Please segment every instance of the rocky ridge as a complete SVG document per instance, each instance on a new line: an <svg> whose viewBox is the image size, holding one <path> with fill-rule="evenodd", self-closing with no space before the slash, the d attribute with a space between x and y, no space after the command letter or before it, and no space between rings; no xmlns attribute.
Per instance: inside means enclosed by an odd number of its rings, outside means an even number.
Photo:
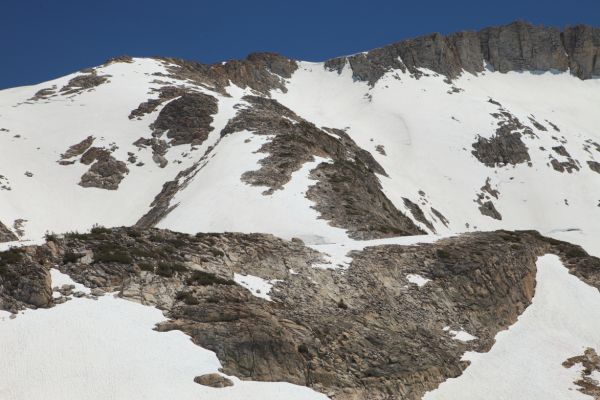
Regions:
<svg viewBox="0 0 600 400"><path fill-rule="evenodd" d="M474 233L414 246L389 245L370 247L353 254L353 262L347 270L324 270L311 267L322 255L297 241L286 241L264 234L201 234L190 236L163 230L114 229L96 228L89 234L49 235L46 245L0 252L0 308L14 312L23 307L49 307L53 305L48 270L54 266L87 286L107 292L117 291L121 297L163 309L170 319L156 327L162 331L177 329L188 333L196 343L215 352L223 364L225 373L252 380L285 381L309 386L336 399L385 399L398 396L408 399L418 399L448 378L458 376L467 365L460 357L466 350L487 351L493 346L495 334L513 324L531 301L535 290L536 257L546 253L558 253L571 273L600 289L600 260L589 256L580 247L540 236L532 231ZM275 283L270 293L272 302L257 297L233 280L235 274L252 275ZM467 342L453 339L448 333L448 329L467 331L477 339ZM406 276L416 274L430 280L422 286L411 283Z"/></svg>
<svg viewBox="0 0 600 400"><path fill-rule="evenodd" d="M453 79L465 72L476 74L484 72L486 67L503 73L511 71L569 71L574 75L582 79L589 79L600 74L600 63L597 58L600 51L600 29L584 25L566 28L561 32L558 28L538 26L522 21L517 21L506 25L486 28L478 32L470 31L458 32L445 36L438 33L402 41L380 48L351 56L332 59L326 62L326 67L340 72L347 64L351 68L355 79L368 82L372 86L387 72L393 69L398 69L409 72L416 77L424 75L421 69L427 69Z"/></svg>

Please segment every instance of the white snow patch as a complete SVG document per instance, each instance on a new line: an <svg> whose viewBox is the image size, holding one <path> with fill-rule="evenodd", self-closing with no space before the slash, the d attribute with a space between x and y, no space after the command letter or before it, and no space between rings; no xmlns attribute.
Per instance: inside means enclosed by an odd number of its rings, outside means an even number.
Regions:
<svg viewBox="0 0 600 400"><path fill-rule="evenodd" d="M430 281L430 279L429 279L417 274L409 274L405 277L409 282L416 285L420 287L424 286L426 283Z"/></svg>
<svg viewBox="0 0 600 400"><path fill-rule="evenodd" d="M234 273L234 281L247 289L255 296L266 300L271 301L269 294L274 284L281 280L266 280L257 276Z"/></svg>
<svg viewBox="0 0 600 400"><path fill-rule="evenodd" d="M69 275L65 274L54 268L50 269L51 279L51 287L60 287L64 285L73 285L75 291L80 291L85 293L89 293L90 289L83 285L74 281Z"/></svg>
<svg viewBox="0 0 600 400"><path fill-rule="evenodd" d="M368 240L355 240L348 238L342 241L327 243L310 244L305 242L307 246L323 253L326 259L326 263L321 263L313 264L313 267L326 269L337 268L347 268L350 264L353 258L348 255L351 251L360 251L367 247L383 245L415 245L423 243L433 243L445 237L450 237L450 235L418 235L414 236L407 236Z"/></svg>
<svg viewBox="0 0 600 400"><path fill-rule="evenodd" d="M33 240L15 241L0 243L0 251L5 251L10 249L11 248L16 248L26 246L33 246L40 245L45 243L45 239L36 239L38 240Z"/></svg>
<svg viewBox="0 0 600 400"><path fill-rule="evenodd" d="M573 382L580 377L576 368L566 369L561 365L568 358L582 354L586 348L600 349L600 294L597 289L587 285L568 272L556 255L545 255L537 260L537 287L532 303L509 329L497 334L495 344L488 353L467 352L462 358L472 363L461 376L445 381L438 389L424 395L425 400L477 400L484 399L493 400L516 399L541 400L553 399L570 400L584 400L590 398L573 389Z"/></svg>
<svg viewBox="0 0 600 400"><path fill-rule="evenodd" d="M600 257L600 226L596 226L591 229L584 230L576 228L555 229L542 233L546 236L549 236L559 240L565 241L582 246L583 249L591 255L598 257Z"/></svg>
<svg viewBox="0 0 600 400"><path fill-rule="evenodd" d="M459 330L455 330L449 329L451 328L447 326L442 329L447 332L451 335L452 335L453 339L458 340L464 342L472 341L477 339L477 337L461 329Z"/></svg>

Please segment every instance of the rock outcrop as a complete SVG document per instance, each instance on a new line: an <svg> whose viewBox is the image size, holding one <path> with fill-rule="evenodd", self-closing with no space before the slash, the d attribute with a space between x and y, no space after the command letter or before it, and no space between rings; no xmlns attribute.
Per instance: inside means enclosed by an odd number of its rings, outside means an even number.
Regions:
<svg viewBox="0 0 600 400"><path fill-rule="evenodd" d="M472 154L481 162L489 167L500 167L508 165L515 165L527 162L531 160L527 147L522 139L523 135L535 138L535 134L531 128L521 123L521 121L509 112L504 109L500 104L491 99L488 102L498 106L499 111L490 115L498 120L497 128L494 135L489 138L478 136L476 142L472 144L473 149Z"/></svg>
<svg viewBox="0 0 600 400"><path fill-rule="evenodd" d="M81 178L79 185L87 188L92 187L109 190L117 190L120 183L129 171L129 170L124 162L116 160L110 153L92 164L90 168Z"/></svg>
<svg viewBox="0 0 600 400"><path fill-rule="evenodd" d="M14 313L24 308L29 308L48 307L52 305L52 296L51 281L48 267L43 265L37 261L37 257L46 249L36 248L14 248L0 253L0 309Z"/></svg>
<svg viewBox="0 0 600 400"><path fill-rule="evenodd" d="M473 143L473 149L472 154L480 161L484 164L489 167L512 165L523 163L530 161L530 158L527 147L521 139L521 134L517 132L507 132L503 131L489 138L485 138L480 136L477 138L477 142Z"/></svg>
<svg viewBox="0 0 600 400"><path fill-rule="evenodd" d="M333 59L326 62L326 68L340 72L346 64L351 68L355 79L374 85L385 73L393 69L405 70L418 77L424 73L421 69L427 69L453 79L465 72L476 74L483 72L486 64L495 71L503 72L516 71L565 71L570 70L572 74L582 79L588 79L595 75L600 75L600 63L598 56L600 52L600 29L582 25L567 28L562 32L556 28L533 25L527 22L517 21L506 25L487 28L478 32L466 31L443 36L438 33L398 42L381 48L350 56Z"/></svg>
<svg viewBox="0 0 600 400"><path fill-rule="evenodd" d="M590 169L595 172L600 174L600 162L592 161L587 161L587 163Z"/></svg>
<svg viewBox="0 0 600 400"><path fill-rule="evenodd" d="M204 142L212 129L213 115L218 112L217 100L212 96L196 92L187 92L181 94L181 96L171 101L163 107L154 123L152 124L153 132L153 136L159 137L166 132L171 145L178 145L185 144L198 145Z"/></svg>
<svg viewBox="0 0 600 400"><path fill-rule="evenodd" d="M286 92L285 81L298 67L295 61L274 53L252 53L244 60L234 60L223 63L211 64L204 64L172 58L163 58L168 64L169 76L184 80L188 80L216 91L226 94L225 88L232 83L243 88L250 88L265 95L271 90L276 88Z"/></svg>
<svg viewBox="0 0 600 400"><path fill-rule="evenodd" d="M268 195L282 188L291 178L293 172L297 171L307 162L314 161L318 157L327 159L310 172L310 177L318 182L308 188L306 197L315 203L314 208L333 226L347 229L351 237L359 239L367 239L394 236L421 234L425 232L417 227L410 218L401 213L383 193L377 174L387 176L386 172L370 153L359 147L345 131L337 129L319 128L299 116L273 99L253 96L247 96L243 99L251 105L240 110L221 132L222 136L246 130L261 135L267 135L273 137L258 150L267 156L260 161L261 169L254 171L249 171L243 174L242 179L249 184L268 187L263 194Z"/></svg>
<svg viewBox="0 0 600 400"><path fill-rule="evenodd" d="M90 148L93 143L95 139L93 136L88 136L87 138L78 143L71 146L61 155L61 159L67 159L79 156L83 154Z"/></svg>
<svg viewBox="0 0 600 400"><path fill-rule="evenodd" d="M64 95L68 95L79 94L85 91L93 90L96 87L100 85L108 82L109 75L98 75L94 69L80 71L84 73L73 78L64 86L60 90L60 94Z"/></svg>

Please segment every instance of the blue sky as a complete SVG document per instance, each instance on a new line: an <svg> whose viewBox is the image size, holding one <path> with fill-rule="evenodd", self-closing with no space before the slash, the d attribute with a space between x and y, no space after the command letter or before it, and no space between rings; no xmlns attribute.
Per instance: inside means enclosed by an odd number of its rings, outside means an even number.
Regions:
<svg viewBox="0 0 600 400"><path fill-rule="evenodd" d="M205 62L213 62L244 57L252 51L275 51L296 59L321 60L373 48L403 39L433 32L449 33L458 30L475 29L520 19L551 26L562 26L584 23L600 26L600 0L578 0L574 2L536 1L529 0L493 2L483 0L451 1L315 0L287 1L283 0L209 1L175 0L166 1L146 0L78 0L18 0L12 1L4 0L0 6L0 88L36 83L54 78L88 66L95 66L116 55L151 56L156 55L173 56Z"/></svg>

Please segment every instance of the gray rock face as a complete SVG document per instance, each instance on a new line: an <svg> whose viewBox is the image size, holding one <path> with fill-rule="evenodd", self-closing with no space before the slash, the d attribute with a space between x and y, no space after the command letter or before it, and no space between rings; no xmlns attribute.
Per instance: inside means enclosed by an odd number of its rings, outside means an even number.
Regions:
<svg viewBox="0 0 600 400"><path fill-rule="evenodd" d="M578 25L578 26L566 28L563 34L564 45L569 55L569 65L572 73L582 79L588 79L594 76L600 76L600 28L595 28L584 25Z"/></svg>
<svg viewBox="0 0 600 400"><path fill-rule="evenodd" d="M474 60L477 56L473 55L472 51L478 52L479 48L475 45L474 37L469 32L461 35L456 35L451 39L438 34L431 35L403 41L381 48L348 57L330 60L325 63L326 68L340 72L347 63L352 70L354 79L367 82L373 86L388 70L397 69L409 72L417 77L422 75L418 68L426 68L449 77L457 77L462 71L461 56L468 65L480 72L483 68L483 62L478 68L474 64ZM460 50L455 47L460 45Z"/></svg>
<svg viewBox="0 0 600 400"><path fill-rule="evenodd" d="M520 120L502 107L501 104L489 98L488 102L497 106L500 111L490 114L498 120L496 134L489 138L478 136L477 141L472 144L473 149L472 154L481 162L489 167L512 165L528 162L531 160L527 147L522 140L522 135L524 134L530 137L535 137L533 130L529 127L522 124Z"/></svg>
<svg viewBox="0 0 600 400"><path fill-rule="evenodd" d="M218 112L217 101L214 97L202 93L188 92L183 94L178 98L168 103L161 111L156 120L152 125L154 137L159 137L168 130L167 136L171 141L171 145L189 144L198 145L204 142L213 128L209 125L214 121L212 116Z"/></svg>
<svg viewBox="0 0 600 400"><path fill-rule="evenodd" d="M477 32L459 32L446 36L435 34L402 41L361 54L333 59L326 62L326 68L340 72L343 67L348 64L352 70L355 79L368 82L372 86L386 72L394 69L407 70L416 76L420 76L419 68L426 68L452 79L464 72L476 74L483 71L484 62L498 72L519 71L569 71L582 79L588 79L595 75L600 75L600 63L597 56L600 51L600 29L582 25L572 28L566 28L562 34L560 29L534 25L524 22L518 21L507 25L487 28Z"/></svg>
<svg viewBox="0 0 600 400"><path fill-rule="evenodd" d="M317 180L316 184L309 187L306 197L316 203L313 208L319 212L324 219L329 220L331 225L342 228L347 229L350 237L361 240L395 236L406 236L424 234L423 230L416 226L413 221L397 209L381 190L381 186L379 180L368 168L365 164L357 160L353 162L342 160L337 160L333 164L327 163L320 163L310 174L311 179Z"/></svg>
<svg viewBox="0 0 600 400"><path fill-rule="evenodd" d="M96 161L104 161L108 160L111 155L110 151L102 147L90 147L81 155L80 161L82 164L89 165Z"/></svg>
<svg viewBox="0 0 600 400"><path fill-rule="evenodd" d="M559 29L533 25L523 22L515 22L508 25L488 28L479 32L479 36L484 59L497 71L505 73L511 71L547 71L551 70L566 71L569 67L569 61L561 40L561 33Z"/></svg>

